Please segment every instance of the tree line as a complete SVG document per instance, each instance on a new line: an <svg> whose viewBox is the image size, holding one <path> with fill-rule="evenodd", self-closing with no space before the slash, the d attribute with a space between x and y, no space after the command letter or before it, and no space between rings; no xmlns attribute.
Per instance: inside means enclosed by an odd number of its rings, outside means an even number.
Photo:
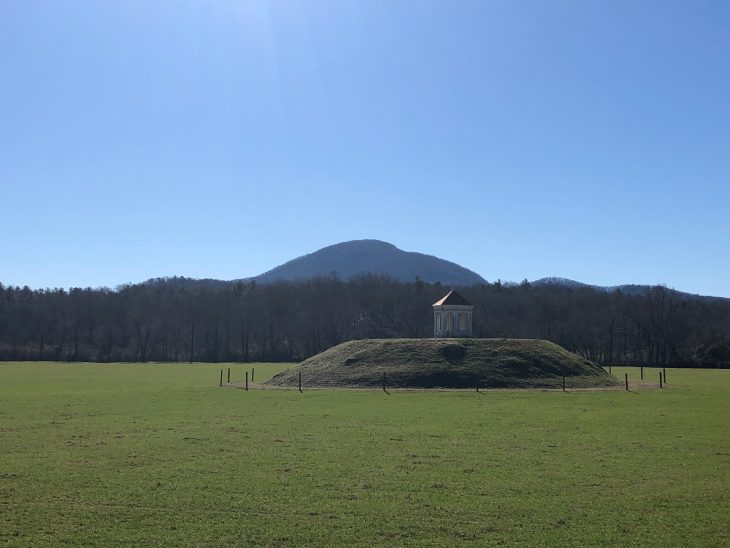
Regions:
<svg viewBox="0 0 730 548"><path fill-rule="evenodd" d="M299 361L350 339L431 337L433 330L432 304L451 288L422 282L402 283L385 276L364 275L345 282L333 277L259 285L255 283L207 283L181 278L167 278L111 289L72 288L34 290L0 284L0 360L22 360L208 362ZM456 289L474 304L474 337L547 339L598 363L715 367L730 367L730 299L693 299L663 286L651 287L640 295L552 285L506 284L499 282Z"/></svg>

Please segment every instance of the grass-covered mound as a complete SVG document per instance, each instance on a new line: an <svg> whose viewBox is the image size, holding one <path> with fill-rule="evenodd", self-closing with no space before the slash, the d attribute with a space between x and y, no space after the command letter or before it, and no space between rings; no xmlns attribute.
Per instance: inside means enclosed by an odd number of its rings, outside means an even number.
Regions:
<svg viewBox="0 0 730 548"><path fill-rule="evenodd" d="M376 387L382 385L384 372L388 387L417 388L491 388L554 388L562 386L564 375L568 387L605 387L618 385L618 380L608 374L599 366L549 341L524 339L369 339L351 341L338 345L306 360L297 366L273 377L268 383L277 386L297 386L300 372L303 385L310 387Z"/></svg>

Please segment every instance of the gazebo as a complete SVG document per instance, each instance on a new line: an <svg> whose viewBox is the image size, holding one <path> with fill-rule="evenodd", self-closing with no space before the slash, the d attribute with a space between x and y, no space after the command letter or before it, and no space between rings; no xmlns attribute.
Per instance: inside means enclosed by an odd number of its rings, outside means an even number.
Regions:
<svg viewBox="0 0 730 548"><path fill-rule="evenodd" d="M452 290L440 300L433 304L434 316L434 338L459 337L472 337L472 323L473 305L457 292Z"/></svg>

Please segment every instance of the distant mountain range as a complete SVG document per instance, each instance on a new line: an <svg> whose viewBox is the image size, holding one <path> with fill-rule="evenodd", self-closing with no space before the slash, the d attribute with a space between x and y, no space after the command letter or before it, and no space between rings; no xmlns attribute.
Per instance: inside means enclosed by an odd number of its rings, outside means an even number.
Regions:
<svg viewBox="0 0 730 548"><path fill-rule="evenodd" d="M422 253L404 251L387 242L369 239L338 243L291 260L257 276L229 281L211 279L163 278L149 280L145 283L173 283L186 286L220 286L233 283L254 281L263 284L284 281L304 280L319 277L336 277L346 281L355 276L370 273L389 276L398 281L411 282L418 278L429 283L439 283L449 286L472 286L487 283L482 276L453 262ZM547 277L530 282L532 286L553 286L571 289L590 289L607 292L620 291L625 294L636 295L646 294L655 286L631 284L612 286L598 286L558 277ZM711 300L723 298L697 295L680 291L670 290L682 298L705 299Z"/></svg>
<svg viewBox="0 0 730 548"><path fill-rule="evenodd" d="M660 286L654 285L627 284L612 286L604 286L588 284L565 278L559 277L546 277L530 282L531 286L557 286L572 289L589 289L609 293L617 291L627 295L642 295ZM681 298L688 298L704 300L711 300L726 299L723 297L717 297L694 294L673 289L668 290Z"/></svg>

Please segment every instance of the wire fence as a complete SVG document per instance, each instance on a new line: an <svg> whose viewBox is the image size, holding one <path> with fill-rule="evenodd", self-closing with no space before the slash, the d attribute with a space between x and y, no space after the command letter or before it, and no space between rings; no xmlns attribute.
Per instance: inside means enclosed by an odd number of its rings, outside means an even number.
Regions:
<svg viewBox="0 0 730 548"><path fill-rule="evenodd" d="M341 379L324 379L319 376L298 371L295 375L291 372L283 372L284 378L270 384L269 377L261 382L256 381L255 368L236 371L235 368L221 369L218 380L219 387L241 389L245 391L258 390L296 390L300 392L307 390L337 389L356 390L379 390L389 394L392 390L447 391L472 391L479 392L493 390L516 390L525 389L569 392L569 391L623 390L661 388L667 388L666 368L658 368L658 382L648 378L657 374L656 367L651 374L641 366L639 378L630 378L629 373L624 371L623 378L616 377L616 384L592 386L587 385L584 378L565 376L542 378L522 379L518 382L483 382L462 380L456 383L425 382L415 387L412 382L404 382L397 377L389 377L386 370L379 374ZM612 368L608 367L607 372L612 375Z"/></svg>

